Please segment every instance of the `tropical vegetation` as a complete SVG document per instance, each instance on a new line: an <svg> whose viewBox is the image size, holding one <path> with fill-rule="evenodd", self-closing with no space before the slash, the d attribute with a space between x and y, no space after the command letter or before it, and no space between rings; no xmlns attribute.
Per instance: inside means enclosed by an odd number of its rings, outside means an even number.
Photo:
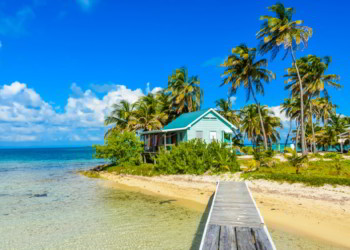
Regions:
<svg viewBox="0 0 350 250"><path fill-rule="evenodd" d="M171 151L162 150L152 158L153 164L142 163L141 155L144 150L135 132L160 129L184 113L201 110L204 98L198 75L190 76L187 68L183 67L174 70L168 77L167 87L155 93L148 93L136 102L130 103L125 100L113 105L109 114L105 119L107 129L104 146L96 146L96 157L109 159L113 164L105 170L123 173L148 175L169 174L195 174L229 172L239 171L241 165L244 178L267 179L292 182L301 182L313 185L333 184L350 185L350 160L341 157L336 152L321 154L317 151L327 151L331 149L341 152L338 135L347 131L350 126L350 118L336 113L336 106L330 95L329 88L341 89L340 76L329 72L329 67L332 61L330 56L305 55L297 59L297 50L306 49L312 34L312 28L303 25L303 20L293 20L294 9L285 7L281 2L267 8L273 14L259 17L263 22L255 37L259 40L257 48L249 47L243 43L233 48L231 53L221 65L223 69L221 86L229 85L229 93L228 98L220 98L215 103L217 111L237 128L232 139L233 148L217 142L207 144L200 140L193 140L176 145ZM268 69L268 60L261 57L270 52L273 61L281 50L285 50L282 60L291 55L292 62L283 76L285 80L285 89L288 93L288 98L284 99L280 106L281 113L290 120L283 124L278 114L274 113L271 107L262 104L266 84L274 82L276 74ZM284 127L288 127L285 143L284 162L277 159L271 145L282 142L280 132ZM241 88L247 92L247 102L252 98L253 103L240 108L233 108L232 97ZM236 153L251 155L252 159L246 160L237 159ZM291 140L296 146L296 151L287 147ZM243 145L248 139L254 147ZM350 144L348 139L345 144ZM310 151L314 154L307 155ZM298 153L299 148L302 154Z"/></svg>

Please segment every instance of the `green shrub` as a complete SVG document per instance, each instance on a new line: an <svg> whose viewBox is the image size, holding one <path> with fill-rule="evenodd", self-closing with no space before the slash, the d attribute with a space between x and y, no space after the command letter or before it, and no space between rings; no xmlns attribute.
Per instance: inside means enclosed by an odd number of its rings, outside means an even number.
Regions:
<svg viewBox="0 0 350 250"><path fill-rule="evenodd" d="M324 158L332 159L333 158L337 158L338 157L338 153L330 152L328 154L327 152L324 156Z"/></svg>
<svg viewBox="0 0 350 250"><path fill-rule="evenodd" d="M209 170L213 172L227 171L234 172L239 171L239 165L236 159L235 153L229 148L227 148L225 144L214 142L207 144L201 140L196 139L181 143L177 146L173 147L171 151L161 150L159 154L155 157L157 163L155 169L160 172L166 174L203 174Z"/></svg>
<svg viewBox="0 0 350 250"><path fill-rule="evenodd" d="M244 147L242 147L241 150L244 154L251 155L255 154L254 153L254 149L252 147L246 146Z"/></svg>
<svg viewBox="0 0 350 250"><path fill-rule="evenodd" d="M113 131L107 138L105 141L105 145L92 145L96 150L94 157L97 158L101 158L106 159L110 161L116 165L122 164L126 164L137 165L141 164L141 154L143 151L143 143L139 139L134 132L127 132Z"/></svg>

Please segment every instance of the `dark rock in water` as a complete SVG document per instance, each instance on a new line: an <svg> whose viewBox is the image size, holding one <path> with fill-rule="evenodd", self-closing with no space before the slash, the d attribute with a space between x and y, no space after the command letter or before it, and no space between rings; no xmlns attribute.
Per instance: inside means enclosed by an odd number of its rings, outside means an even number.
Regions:
<svg viewBox="0 0 350 250"><path fill-rule="evenodd" d="M44 194L35 194L31 197L47 197L47 193L42 193Z"/></svg>

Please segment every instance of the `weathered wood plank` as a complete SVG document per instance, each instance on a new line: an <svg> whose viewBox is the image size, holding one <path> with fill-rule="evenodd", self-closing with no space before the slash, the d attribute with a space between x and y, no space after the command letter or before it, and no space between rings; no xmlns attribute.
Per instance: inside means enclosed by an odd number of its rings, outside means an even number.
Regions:
<svg viewBox="0 0 350 250"><path fill-rule="evenodd" d="M219 246L219 242L220 226L218 225L209 225L207 231L204 244L203 246L203 250L218 250Z"/></svg>
<svg viewBox="0 0 350 250"><path fill-rule="evenodd" d="M235 230L236 228L237 247L238 250L255 250L256 248L255 243L255 239L253 236L253 234L251 228L245 227L236 227Z"/></svg>
<svg viewBox="0 0 350 250"><path fill-rule="evenodd" d="M206 233L203 237L201 247L201 249L230 250L253 250L257 249L262 250L274 250L275 248L266 230L264 230L264 222L246 184L243 182L219 182L215 195L215 198L211 208L206 227Z"/></svg>
<svg viewBox="0 0 350 250"><path fill-rule="evenodd" d="M263 227L259 227L261 228L254 228L252 229L255 237L256 245L256 249L261 250L273 250L273 248L269 239Z"/></svg>
<svg viewBox="0 0 350 250"><path fill-rule="evenodd" d="M232 226L221 226L220 233L220 237L219 250L237 250L236 237L235 232L235 228Z"/></svg>

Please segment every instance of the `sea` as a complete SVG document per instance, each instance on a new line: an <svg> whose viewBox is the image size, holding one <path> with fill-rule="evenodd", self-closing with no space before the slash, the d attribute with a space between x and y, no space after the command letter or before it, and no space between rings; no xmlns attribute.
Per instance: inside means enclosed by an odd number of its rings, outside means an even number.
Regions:
<svg viewBox="0 0 350 250"><path fill-rule="evenodd" d="M94 150L90 147L76 148L7 149L0 149L0 249L153 249L198 249L206 217L206 212L177 204L174 200L165 197L148 195L135 191L117 188L105 185L106 181L100 179L88 178L77 173L80 170L86 170L105 162L93 158ZM271 229L270 231L278 249L332 249L307 239Z"/></svg>

